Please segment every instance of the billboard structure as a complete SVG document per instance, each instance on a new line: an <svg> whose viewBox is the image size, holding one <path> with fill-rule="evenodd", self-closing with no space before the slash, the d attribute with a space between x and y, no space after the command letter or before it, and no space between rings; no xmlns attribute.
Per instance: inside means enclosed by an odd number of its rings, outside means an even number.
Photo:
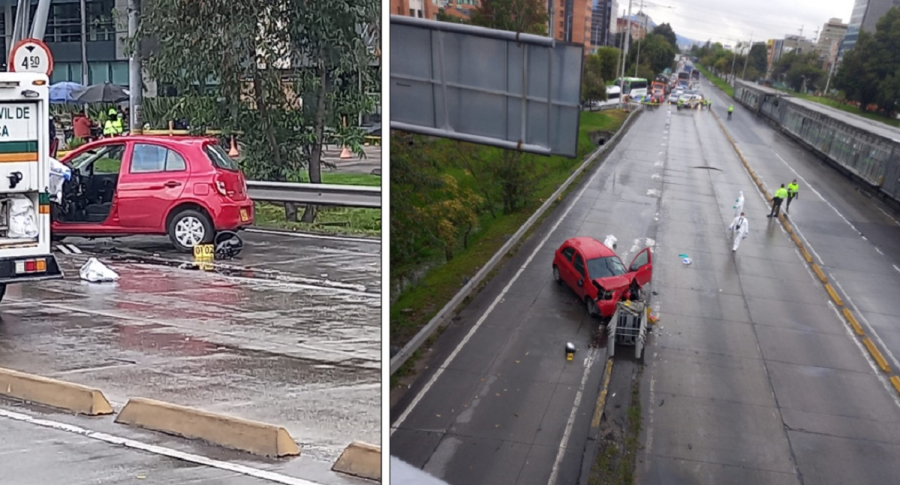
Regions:
<svg viewBox="0 0 900 485"><path fill-rule="evenodd" d="M391 88L391 129L395 129L545 155L576 156L579 124L583 46L557 42L553 38L401 16L391 16Z"/></svg>

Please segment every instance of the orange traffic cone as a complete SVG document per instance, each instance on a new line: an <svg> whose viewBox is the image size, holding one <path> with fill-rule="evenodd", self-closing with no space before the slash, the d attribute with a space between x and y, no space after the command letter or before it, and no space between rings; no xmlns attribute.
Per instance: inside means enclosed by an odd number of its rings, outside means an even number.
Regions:
<svg viewBox="0 0 900 485"><path fill-rule="evenodd" d="M234 138L235 137L231 136L230 147L230 149L228 153L230 157L234 158L239 156L239 152Z"/></svg>
<svg viewBox="0 0 900 485"><path fill-rule="evenodd" d="M351 152L347 147L343 147L343 148L340 155L340 159L351 159L352 157Z"/></svg>

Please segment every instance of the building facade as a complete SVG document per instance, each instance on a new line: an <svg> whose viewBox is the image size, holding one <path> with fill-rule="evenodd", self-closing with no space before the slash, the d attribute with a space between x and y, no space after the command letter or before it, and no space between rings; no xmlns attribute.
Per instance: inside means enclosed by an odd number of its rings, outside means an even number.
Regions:
<svg viewBox="0 0 900 485"><path fill-rule="evenodd" d="M125 22L128 0L86 0L88 84L97 84L108 82L121 85L128 85L128 59L124 47L124 40L127 36L127 26ZM44 41L50 49L54 59L54 69L51 75L51 82L70 81L83 83L83 73L81 51L81 12L79 0L53 0L49 12ZM3 30L2 69L6 70L17 6L16 0L0 0L0 26ZM31 4L32 19L38 3L34 0Z"/></svg>
<svg viewBox="0 0 900 485"><path fill-rule="evenodd" d="M435 4L433 0L390 0L390 15L400 15L434 20L440 8Z"/></svg>
<svg viewBox="0 0 900 485"><path fill-rule="evenodd" d="M585 54L592 52L591 33L593 0L552 0L552 4L548 1L548 11L552 14L550 30L552 37L558 40L583 45Z"/></svg>
<svg viewBox="0 0 900 485"><path fill-rule="evenodd" d="M841 19L836 18L832 18L824 25L816 46L820 61L827 72L829 66L836 60L832 54L833 46L842 42L847 32L848 24L842 23Z"/></svg>
<svg viewBox="0 0 900 485"><path fill-rule="evenodd" d="M900 6L900 0L856 0L851 15L845 36L841 44L839 57L842 57L843 53L855 46L860 30L865 30L870 33L875 33L877 22L889 9L896 6Z"/></svg>
<svg viewBox="0 0 900 485"><path fill-rule="evenodd" d="M612 36L616 31L615 19L616 21L617 3L615 0L593 0L591 15L591 36L590 34L591 45L595 48L601 46L608 46L614 44Z"/></svg>
<svg viewBox="0 0 900 485"><path fill-rule="evenodd" d="M647 32L643 24L637 22L632 19L630 27L630 32L632 41L645 38ZM628 32L628 18L617 18L617 32Z"/></svg>

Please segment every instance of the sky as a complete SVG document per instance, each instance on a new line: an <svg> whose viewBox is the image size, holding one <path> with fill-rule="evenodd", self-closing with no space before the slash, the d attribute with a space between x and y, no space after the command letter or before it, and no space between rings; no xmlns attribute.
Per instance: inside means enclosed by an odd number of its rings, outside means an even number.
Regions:
<svg viewBox="0 0 900 485"><path fill-rule="evenodd" d="M848 23L855 0L795 0L788 2L781 0L727 0L721 3L708 0L646 0L644 4L644 10L656 24L670 23L674 31L679 35L703 42L710 39L714 42L720 42L724 45L734 45L739 40L749 42L752 34L753 42L771 39L780 39L787 35L800 35L801 26L803 36L812 39L818 30L831 18L836 17ZM628 0L618 0L619 17L623 16L623 9L628 9ZM633 0L632 13L637 13L642 0Z"/></svg>

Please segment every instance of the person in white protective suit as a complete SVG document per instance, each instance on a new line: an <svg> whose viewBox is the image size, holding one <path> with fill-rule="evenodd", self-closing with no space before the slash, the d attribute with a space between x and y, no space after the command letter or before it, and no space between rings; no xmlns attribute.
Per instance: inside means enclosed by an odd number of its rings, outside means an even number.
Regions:
<svg viewBox="0 0 900 485"><path fill-rule="evenodd" d="M731 224L728 229L733 235L733 252L736 252L740 244L741 240L746 238L749 231L748 222L743 212L738 215Z"/></svg>
<svg viewBox="0 0 900 485"><path fill-rule="evenodd" d="M743 191L739 191L739 196L736 200L736 202L733 208L735 211L735 218L739 217L743 213L744 199Z"/></svg>

